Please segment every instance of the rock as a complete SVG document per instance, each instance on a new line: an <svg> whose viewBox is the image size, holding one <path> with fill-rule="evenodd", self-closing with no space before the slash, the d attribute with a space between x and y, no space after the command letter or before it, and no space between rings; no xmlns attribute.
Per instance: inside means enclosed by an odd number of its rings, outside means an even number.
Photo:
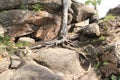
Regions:
<svg viewBox="0 0 120 80"><path fill-rule="evenodd" d="M54 72L47 68L43 66L31 63L27 63L27 64L17 70L16 71L13 75L10 80L64 80L61 76L54 73Z"/></svg>
<svg viewBox="0 0 120 80"><path fill-rule="evenodd" d="M97 11L81 3L75 2L73 2L71 6L72 10L74 11L73 18L73 22L78 22L86 20L91 17L97 13Z"/></svg>
<svg viewBox="0 0 120 80"><path fill-rule="evenodd" d="M111 19L110 17L108 20L104 21L104 20L100 22L99 21L99 25L101 34L102 36L103 34L106 39L105 40L106 44L112 45L113 44L120 39L120 31L119 33L120 29L120 26L119 28L120 24L120 16L113 16L115 17Z"/></svg>
<svg viewBox="0 0 120 80"><path fill-rule="evenodd" d="M4 58L3 59L2 55L0 55L0 73L4 71L8 70L10 63L10 58L8 56Z"/></svg>
<svg viewBox="0 0 120 80"><path fill-rule="evenodd" d="M13 41L15 37L20 37L26 35L30 36L30 33L33 38L38 38L40 41L40 39L43 40L49 40L53 39L57 36L60 29L61 21L61 17L56 15L53 15L49 13L44 11L36 12L31 11L17 10L10 10L6 12L1 14L0 17L0 23L6 27L7 29L7 33L5 33L9 35L14 38L12 39Z"/></svg>
<svg viewBox="0 0 120 80"><path fill-rule="evenodd" d="M85 34L89 36L100 36L100 32L99 25L97 23L93 23L91 24L84 27L83 28L84 35Z"/></svg>
<svg viewBox="0 0 120 80"><path fill-rule="evenodd" d="M79 77L84 74L85 74L86 71L80 66L79 55L80 54L78 54L74 51L66 49L58 48L49 48L47 49L39 50L35 53L37 54L34 54L33 59L35 61L40 65L41 65L45 66L53 71L58 74L62 74L66 80L72 80L73 78L75 79ZM82 80L81 78L80 80Z"/></svg>
<svg viewBox="0 0 120 80"><path fill-rule="evenodd" d="M115 54L120 62L120 40L118 41L116 41L114 45L115 45Z"/></svg>
<svg viewBox="0 0 120 80"><path fill-rule="evenodd" d="M100 80L100 78L97 78L100 76L97 76L93 68L91 68L91 70L85 75L83 75L79 77L76 79L74 80Z"/></svg>
<svg viewBox="0 0 120 80"><path fill-rule="evenodd" d="M35 43L35 40L31 38L27 37L23 37L19 38L18 42L24 42Z"/></svg>
<svg viewBox="0 0 120 80"><path fill-rule="evenodd" d="M11 9L12 9L16 8L21 9L22 4L24 8L29 8L30 7L31 10L32 5L38 4L39 3L42 7L43 9L48 11L49 12L53 13L59 11L61 9L62 5L61 4L61 0L28 0L30 1L22 0L8 0L10 1L6 0L1 0L0 5L0 10ZM27 5L28 7L26 7Z"/></svg>
<svg viewBox="0 0 120 80"><path fill-rule="evenodd" d="M110 9L107 13L108 14L110 14L114 16L120 16L120 4L114 8Z"/></svg>
<svg viewBox="0 0 120 80"><path fill-rule="evenodd" d="M5 30L4 30L2 25L0 25L0 36L4 36Z"/></svg>
<svg viewBox="0 0 120 80"><path fill-rule="evenodd" d="M11 80L9 79L13 76L14 70L7 70L1 73L0 74L0 79L3 80Z"/></svg>
<svg viewBox="0 0 120 80"><path fill-rule="evenodd" d="M21 57L15 56L17 55L12 55L11 58L11 63L10 68L14 69L19 67L22 62L20 58Z"/></svg>
<svg viewBox="0 0 120 80"><path fill-rule="evenodd" d="M97 51L95 47L92 45L88 45L84 47L84 51L87 53L85 54L89 60L92 64L92 66L96 65L99 60L98 61L98 56L95 55L97 55Z"/></svg>

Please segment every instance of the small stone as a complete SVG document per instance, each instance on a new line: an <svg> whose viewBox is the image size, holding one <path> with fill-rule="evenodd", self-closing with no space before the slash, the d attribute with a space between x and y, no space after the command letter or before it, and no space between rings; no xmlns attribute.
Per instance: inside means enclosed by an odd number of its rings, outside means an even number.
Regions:
<svg viewBox="0 0 120 80"><path fill-rule="evenodd" d="M1 24L0 27L0 36L4 36L5 31L4 30Z"/></svg>
<svg viewBox="0 0 120 80"><path fill-rule="evenodd" d="M31 38L27 37L21 37L18 42L23 42L23 41L31 43L35 43L35 40Z"/></svg>
<svg viewBox="0 0 120 80"><path fill-rule="evenodd" d="M92 35L99 36L100 36L101 33L100 32L99 25L97 23L93 23L89 25L88 25L83 28L84 34L90 35L94 36Z"/></svg>
<svg viewBox="0 0 120 80"><path fill-rule="evenodd" d="M21 60L18 56L14 55L12 55L11 58L11 63L10 68L14 69L19 67L20 63L21 65Z"/></svg>
<svg viewBox="0 0 120 80"><path fill-rule="evenodd" d="M10 62L10 58L9 57L3 58L1 54L0 57L0 73L7 70L9 68Z"/></svg>

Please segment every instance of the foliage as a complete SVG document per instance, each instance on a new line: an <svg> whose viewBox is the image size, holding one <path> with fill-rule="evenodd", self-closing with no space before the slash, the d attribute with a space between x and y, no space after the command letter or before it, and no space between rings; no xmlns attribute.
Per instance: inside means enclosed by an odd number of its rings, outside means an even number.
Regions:
<svg viewBox="0 0 120 80"><path fill-rule="evenodd" d="M14 43L13 44L10 40L10 37L6 35L7 36L3 36L5 37L0 36L0 49L5 50L9 51L8 52L9 54L10 52L10 54L14 52L15 48Z"/></svg>
<svg viewBox="0 0 120 80"><path fill-rule="evenodd" d="M105 15L104 21L113 20L116 18L116 17L110 14L109 13L106 17Z"/></svg>
<svg viewBox="0 0 120 80"><path fill-rule="evenodd" d="M105 36L101 35L99 38L99 40L104 41L105 40Z"/></svg>
<svg viewBox="0 0 120 80"><path fill-rule="evenodd" d="M18 47L22 47L29 46L31 44L29 42L21 41L23 42L18 42L15 44L17 48Z"/></svg>
<svg viewBox="0 0 120 80"><path fill-rule="evenodd" d="M0 38L0 53L3 49L4 50L8 51L9 54L13 54L17 49L18 47L22 47L29 46L31 44L28 42L23 41L25 42L19 42L15 43L11 41L10 42L10 37L6 35L7 36L2 37L1 35Z"/></svg>
<svg viewBox="0 0 120 80"><path fill-rule="evenodd" d="M99 70L98 69L100 65L100 63L98 61L94 66L95 70Z"/></svg>
<svg viewBox="0 0 120 80"><path fill-rule="evenodd" d="M34 12L42 10L42 8L40 4L39 3L35 3L37 4L32 5L33 11L36 11Z"/></svg>
<svg viewBox="0 0 120 80"><path fill-rule="evenodd" d="M102 0L88 0L84 3L87 5L91 5L89 4L93 5L96 10L97 10L97 5L100 5Z"/></svg>

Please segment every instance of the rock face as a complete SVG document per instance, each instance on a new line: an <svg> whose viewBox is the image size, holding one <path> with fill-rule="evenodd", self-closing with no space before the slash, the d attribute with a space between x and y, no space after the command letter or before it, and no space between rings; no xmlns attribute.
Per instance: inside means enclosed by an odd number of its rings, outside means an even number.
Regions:
<svg viewBox="0 0 120 80"><path fill-rule="evenodd" d="M56 73L64 76L65 80L73 80L71 79L79 80L83 80L83 79L87 80L89 78L86 76L87 77L83 76L86 71L80 66L79 56L78 58L79 54L71 50L64 49L60 48L53 48L55 49L49 48L49 49L43 50L38 50L38 52L34 55L33 60L37 62L39 64L45 66L50 69ZM90 76L94 76L94 77L95 78L90 77L94 80L98 79L96 78L98 77L95 77L96 76L93 71L93 75ZM81 79L78 78L81 77ZM88 74L89 76L89 73Z"/></svg>
<svg viewBox="0 0 120 80"><path fill-rule="evenodd" d="M90 18L97 13L97 11L81 3L73 2L71 6L71 8L72 8L74 12L73 17L73 21L74 21L78 22L83 21L89 18Z"/></svg>
<svg viewBox="0 0 120 80"><path fill-rule="evenodd" d="M74 75L78 76L76 75L82 75L79 73L83 71L84 70L80 70L80 63L76 53L74 51L66 50L68 49L57 48L53 49L52 48L45 50L41 50L36 53L36 55L34 59L36 62L49 68L56 72L61 72L65 74ZM73 64L75 65L72 65Z"/></svg>
<svg viewBox="0 0 120 80"><path fill-rule="evenodd" d="M83 30L84 34L88 34L86 35L90 36L88 35L93 36L100 36L100 32L99 25L97 23L93 23L89 25L84 27Z"/></svg>
<svg viewBox="0 0 120 80"><path fill-rule="evenodd" d="M29 63L23 66L23 67L18 69L11 78L10 80L64 80L62 77L56 74L47 68L46 68L42 66Z"/></svg>
<svg viewBox="0 0 120 80"><path fill-rule="evenodd" d="M5 30L4 30L2 25L0 25L0 35L3 36L4 36Z"/></svg>
<svg viewBox="0 0 120 80"><path fill-rule="evenodd" d="M18 37L30 34L32 33L32 37L37 38L44 40L50 40L56 37L57 36L60 29L61 17L56 16L44 11L36 12L31 11L17 10L11 10L9 11L8 11L4 13L0 14L0 23L7 28L7 34L14 38L14 37Z"/></svg>
<svg viewBox="0 0 120 80"><path fill-rule="evenodd" d="M28 1L24 0L1 0L0 5L0 10L9 9L20 8L21 5L25 5L23 6L28 5L29 5L37 3L40 3L44 9L45 9L50 12L53 11L51 12L58 10L59 10L59 9L61 6L61 0L26 0ZM51 9L52 9L52 10L51 11Z"/></svg>
<svg viewBox="0 0 120 80"><path fill-rule="evenodd" d="M114 8L109 10L107 14L112 14L114 16L120 16L120 3L118 6Z"/></svg>
<svg viewBox="0 0 120 80"><path fill-rule="evenodd" d="M8 56L4 56L6 53L6 51L2 51L0 48L0 73L4 71L8 70L10 63L10 58ZM4 55L1 55L2 54Z"/></svg>

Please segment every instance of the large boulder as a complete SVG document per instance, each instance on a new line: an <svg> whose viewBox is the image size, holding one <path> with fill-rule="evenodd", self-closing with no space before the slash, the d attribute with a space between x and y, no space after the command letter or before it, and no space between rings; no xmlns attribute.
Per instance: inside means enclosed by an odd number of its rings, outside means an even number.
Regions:
<svg viewBox="0 0 120 80"><path fill-rule="evenodd" d="M0 73L5 71L8 70L8 69L10 65L10 57L8 56L8 52L0 48Z"/></svg>
<svg viewBox="0 0 120 80"><path fill-rule="evenodd" d="M12 41L13 39L14 41L14 37L18 37L26 35L33 33L32 36L32 37L37 38L44 40L50 40L56 37L59 31L61 23L61 17L56 15L53 15L45 11L35 12L31 11L19 10L10 10L8 11L0 14L0 22L3 26L7 28L7 35L11 35L9 36L13 37Z"/></svg>
<svg viewBox="0 0 120 80"><path fill-rule="evenodd" d="M43 66L31 63L27 63L27 64L15 71L15 72L11 78L10 80L64 80L61 76L54 73L54 72L47 68Z"/></svg>
<svg viewBox="0 0 120 80"><path fill-rule="evenodd" d="M97 11L81 3L77 2L73 2L71 5L71 7L74 12L73 16L73 20L74 22L78 22L83 21L90 18L94 15L96 15Z"/></svg>
<svg viewBox="0 0 120 80"><path fill-rule="evenodd" d="M120 16L120 4L114 8L110 9L107 14L110 14L114 16Z"/></svg>
<svg viewBox="0 0 120 80"><path fill-rule="evenodd" d="M32 5L38 4L39 3L40 4L42 8L45 8L43 9L48 11L49 12L53 12L51 13L59 11L62 6L61 1L62 0L1 0L0 3L0 10L10 9L14 9L15 8L21 9L21 5L22 6L25 8L32 8Z"/></svg>
<svg viewBox="0 0 120 80"><path fill-rule="evenodd" d="M81 67L80 63L81 63L79 60L79 54L74 51L66 49L60 48L49 48L47 49L42 49L37 51L33 56L33 60L37 62L40 66L41 65L45 66L50 69L56 73L61 75L64 76L65 80L73 80L71 79L79 80L84 80L82 79L86 80L88 79L88 75L87 74L85 79L85 76L82 76L87 72ZM91 79L88 80L95 80L97 79L96 74L95 75L93 70L93 75L91 75ZM90 69L90 73L91 71L93 69ZM93 77L94 75L94 79ZM89 72L88 73L89 75ZM80 79L79 78L80 76Z"/></svg>

